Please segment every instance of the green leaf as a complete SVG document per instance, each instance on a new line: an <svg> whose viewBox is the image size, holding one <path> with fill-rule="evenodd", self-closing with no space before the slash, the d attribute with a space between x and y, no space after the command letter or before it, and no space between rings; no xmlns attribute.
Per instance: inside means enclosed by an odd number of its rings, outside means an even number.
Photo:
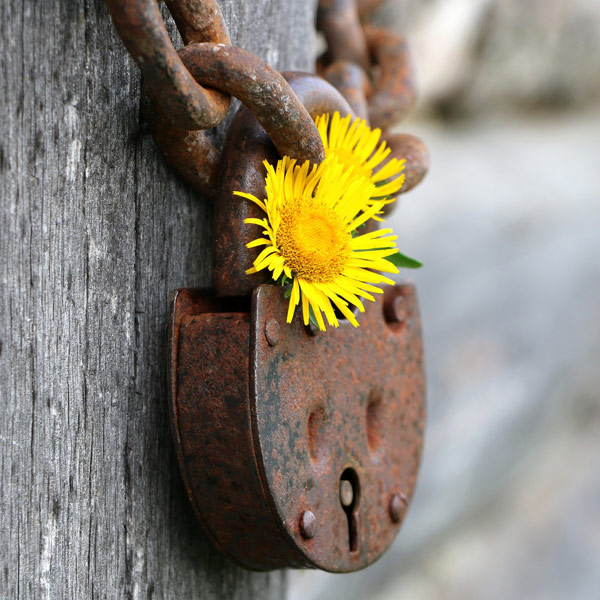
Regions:
<svg viewBox="0 0 600 600"><path fill-rule="evenodd" d="M309 321L311 325L315 328L320 331L320 327L317 321L315 316L311 305L309 305Z"/></svg>
<svg viewBox="0 0 600 600"><path fill-rule="evenodd" d="M386 257L386 260L392 262L396 267L400 268L404 268L417 269L422 267L422 263L417 260L407 256L399 252L397 252L394 254Z"/></svg>
<svg viewBox="0 0 600 600"><path fill-rule="evenodd" d="M287 277L283 272L276 282L279 286L285 287L291 280L291 279Z"/></svg>
<svg viewBox="0 0 600 600"><path fill-rule="evenodd" d="M366 227L366 223L363 223L360 225L354 230L351 233L352 238L356 237L359 235L360 231Z"/></svg>

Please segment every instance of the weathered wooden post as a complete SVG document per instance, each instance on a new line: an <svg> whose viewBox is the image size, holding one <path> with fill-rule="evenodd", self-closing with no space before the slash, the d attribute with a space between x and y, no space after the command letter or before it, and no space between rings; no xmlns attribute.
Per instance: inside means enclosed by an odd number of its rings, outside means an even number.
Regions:
<svg viewBox="0 0 600 600"><path fill-rule="evenodd" d="M188 503L175 460L167 416L166 350L169 291L177 287L208 285L212 208L166 166L149 135L140 126L140 76L115 31L104 2L9 0L0 6L0 88L3 98L0 125L0 383L2 406L0 421L0 557L0 597L5 598L281 598L286 594L284 573L261 574L244 571L223 558L205 541ZM313 68L314 1L221 0L221 7L234 44L247 48L281 70Z"/></svg>

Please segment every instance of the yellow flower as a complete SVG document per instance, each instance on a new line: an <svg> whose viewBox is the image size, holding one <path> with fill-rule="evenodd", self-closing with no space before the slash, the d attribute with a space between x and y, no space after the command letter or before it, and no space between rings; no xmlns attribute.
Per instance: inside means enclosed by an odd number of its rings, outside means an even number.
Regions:
<svg viewBox="0 0 600 600"><path fill-rule="evenodd" d="M362 299L375 300L373 293L383 293L375 284L395 282L376 271L397 273L398 269L385 258L397 252L395 239L390 228L357 235L355 230L380 211L384 203L370 200L375 195L375 184L363 177L358 177L335 157L328 157L321 165L311 167L308 161L300 166L287 156L278 162L275 168L266 161L266 199L262 200L250 194L239 192L235 194L253 201L266 213L264 218L249 218L244 222L262 227L264 236L249 243L248 247L264 247L247 273L255 273L264 269L269 269L275 282L283 275L292 281L287 321L291 322L297 306L301 303L304 324L308 324L311 310L320 329L325 330L323 314L331 326L339 326L335 308L356 327L358 323L349 303L364 312Z"/></svg>
<svg viewBox="0 0 600 600"><path fill-rule="evenodd" d="M322 139L326 156L335 156L346 167L365 177L375 185L375 191L371 197L371 201L395 195L401 188L405 180L405 176L402 172L405 166L405 161L392 158L386 163L380 167L390 154L391 150L384 141L378 146L381 135L381 129L371 130L364 120L358 119L352 120L351 114L342 119L340 113L336 111L333 115L323 114L316 119L316 124ZM386 204L394 200L387 199ZM379 167L378 171L374 170Z"/></svg>

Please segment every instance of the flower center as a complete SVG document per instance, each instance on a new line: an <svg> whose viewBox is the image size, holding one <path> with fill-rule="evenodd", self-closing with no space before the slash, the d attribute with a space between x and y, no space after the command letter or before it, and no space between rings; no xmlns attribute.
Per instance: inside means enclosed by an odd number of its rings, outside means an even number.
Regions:
<svg viewBox="0 0 600 600"><path fill-rule="evenodd" d="M347 232L342 218L331 208L311 199L289 200L281 210L281 221L277 230L276 241L280 251L290 269L300 277L312 282L325 283L332 281L342 273L345 264L350 254L350 245L351 235Z"/></svg>

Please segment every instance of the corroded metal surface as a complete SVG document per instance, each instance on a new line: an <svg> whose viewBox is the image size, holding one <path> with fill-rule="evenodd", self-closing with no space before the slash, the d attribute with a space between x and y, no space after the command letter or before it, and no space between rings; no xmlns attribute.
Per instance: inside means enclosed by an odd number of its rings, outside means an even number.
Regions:
<svg viewBox="0 0 600 600"><path fill-rule="evenodd" d="M198 83L182 62L168 34L156 0L107 0L115 26L129 51L143 73L143 111L152 133L167 162L200 192L210 197L215 187L220 154L201 130L215 127L225 118L230 106L230 95L218 89L203 86ZM229 45L230 39L216 0L168 0L167 4L185 44L202 42Z"/></svg>
<svg viewBox="0 0 600 600"><path fill-rule="evenodd" d="M145 120L154 139L166 162L199 192L208 198L213 198L217 184L221 153L213 144L202 130L190 130L178 127L172 121L153 100L149 95L143 96L142 108Z"/></svg>
<svg viewBox="0 0 600 600"><path fill-rule="evenodd" d="M120 2L108 0L115 25L144 76L144 90L148 97L144 104L145 114L154 137L167 161L203 194L210 196L214 194L220 154L200 130L216 126L227 114L231 95L240 99L253 113L273 140L280 154L318 163L324 158L322 143L313 121L286 81L278 71L248 51L229 45L229 38L218 6L214 0L195 2L188 0L171 0L168 4L186 45L177 52L170 40L156 2L152 0Z"/></svg>
<svg viewBox="0 0 600 600"><path fill-rule="evenodd" d="M355 0L320 0L317 13L317 27L322 30L327 42L327 62L342 60L353 62L365 69L369 69L370 63L367 45L361 26Z"/></svg>
<svg viewBox="0 0 600 600"><path fill-rule="evenodd" d="M248 399L250 354L250 314L246 312L217 312L227 308L216 304L209 295L195 290L179 290L174 294L171 330L171 422L181 471L191 503L202 525L215 544L231 558L249 568L267 570L284 566L302 566L296 552L281 543L281 531L273 520L255 463L250 407ZM280 552L274 557L272 548L278 548Z"/></svg>
<svg viewBox="0 0 600 600"><path fill-rule="evenodd" d="M322 141L307 107L314 113L318 98L320 105L332 111L332 102L323 101L325 85L307 83L307 77L298 74L297 94L293 91L285 77L262 60L245 50L231 46L205 43L188 45L180 50L179 54L190 73L202 84L222 90L240 99L258 121L276 147L279 155L288 155L301 161L308 160L318 164L324 157ZM201 131L190 131L177 127L155 102L150 101L147 105L146 112L155 139L167 161L179 171L181 175L205 195L214 197L218 182L217 177L221 155ZM336 108L344 110L348 107L338 96ZM298 94L306 101L303 105ZM311 93L306 90L312 84Z"/></svg>
<svg viewBox="0 0 600 600"><path fill-rule="evenodd" d="M302 161L307 160L318 164L324 157L323 145L317 129L306 107L299 99L283 76L275 69L248 51L235 47L216 44L190 44L179 50L179 54L189 71L195 79L206 85L219 88L240 99L250 110L266 131L281 155L287 155Z"/></svg>
<svg viewBox="0 0 600 600"><path fill-rule="evenodd" d="M206 129L218 125L226 115L230 104L229 96L218 90L204 88L194 80L179 57L167 32L156 0L107 0L115 26L131 55L138 65L147 83L148 89L156 102L178 127L185 129ZM195 17L184 30L194 40L200 30L207 37L201 41L229 44L229 39L216 0L205 0L191 4L182 0L170 2L181 24L185 18ZM203 27L191 24L204 22Z"/></svg>
<svg viewBox="0 0 600 600"><path fill-rule="evenodd" d="M372 126L386 129L401 120L413 105L415 96L415 86L414 69L409 50L404 38L386 29L374 27L360 23L355 0L320 0L317 25L323 32L328 44L326 52L318 61L319 73L324 77L337 61L350 62L362 69L370 82L367 86L354 75L355 83L353 87L345 85L339 90L348 93L354 97L363 91L369 107L368 118ZM341 81L347 80L347 75ZM339 72L335 77L340 78Z"/></svg>
<svg viewBox="0 0 600 600"><path fill-rule="evenodd" d="M212 272L212 286L217 296L224 297L238 297L249 296L256 285L267 281L269 275L264 271L248 276L245 271L251 266L256 254L255 250L246 248L246 244L252 240L254 235L252 228L244 225L244 218L262 218L261 209L253 203L234 196L233 192L241 190L261 198L265 195L265 169L262 161L266 160L274 164L278 158L277 151L266 133L249 110L241 106L235 116L228 131L220 167L220 183L215 196L214 226Z"/></svg>
<svg viewBox="0 0 600 600"><path fill-rule="evenodd" d="M404 183L398 194L404 194L412 189L421 182L427 173L429 168L429 153L425 144L420 138L409 134L396 134L384 133L382 137L391 149L391 155L398 157L402 157L405 161L405 170L404 168L405 179ZM389 203L384 206L384 213L388 214L394 210L396 203Z"/></svg>
<svg viewBox="0 0 600 600"><path fill-rule="evenodd" d="M385 129L402 120L413 106L416 92L415 84L414 69L408 47L404 38L386 29L365 26L364 30L368 46L374 61L378 68L377 73L374 77L372 93L368 99L369 103L369 118L372 126Z"/></svg>
<svg viewBox="0 0 600 600"><path fill-rule="evenodd" d="M391 288L383 302L370 304L358 330L347 322L323 335L308 335L298 316L290 326L282 327L280 340L276 347L268 346L260 326L269 318L284 322L286 310L282 290L268 286L260 286L254 296L251 373L251 395L253 403L253 424L261 474L268 490L270 503L290 542L297 545L312 565L331 571L349 571L367 566L389 546L397 532L396 522L389 515L390 500L397 494L411 497L419 462L424 420L424 386L420 329L414 290L410 285ZM353 471L354 509L356 528L353 552L348 516L339 499L340 481L347 470ZM381 309L397 295L403 296L407 309L403 323L388 324ZM299 535L299 518L308 509L316 516L315 536L308 540Z"/></svg>
<svg viewBox="0 0 600 600"><path fill-rule="evenodd" d="M424 143L414 136L388 134L384 131L405 117L415 100L415 81L413 65L405 39L387 30L366 25L370 14L380 4L380 0L320 0L317 25L327 40L327 51L317 60L317 72L340 91L348 101L357 115L364 119L373 127L382 129L392 151L390 156L400 160L406 159L406 181L399 193L403 194L417 185L428 171L429 157ZM393 203L386 205L386 213L393 211L396 205Z"/></svg>
<svg viewBox="0 0 600 600"><path fill-rule="evenodd" d="M218 4L217 0L164 0L175 22L183 40L184 44L207 42L221 43L229 45L231 43L227 29Z"/></svg>
<svg viewBox="0 0 600 600"><path fill-rule="evenodd" d="M369 303L358 330L346 323L324 334L310 335L297 315L292 324L283 326L287 312L282 288L261 285L254 293L251 312L218 303L199 291L181 290L175 295L172 325L172 422L180 463L190 498L200 519L217 545L237 562L254 569L270 569L288 566L318 567L333 572L347 572L367 566L381 555L394 539L414 487L420 457L425 412L423 363L419 318L414 290L409 284L388 289L383 302ZM400 295L407 306L402 322L386 319L384 309ZM353 494L347 507L340 500L340 482L350 482ZM272 343L273 320L280 324L276 343Z"/></svg>
<svg viewBox="0 0 600 600"><path fill-rule="evenodd" d="M346 60L337 60L323 70L322 76L337 89L348 102L356 116L362 119L368 120L368 107L367 98L370 93L371 85L368 77L363 69L356 64Z"/></svg>
<svg viewBox="0 0 600 600"><path fill-rule="evenodd" d="M259 58L244 50L232 46L216 0L169 0L167 4L186 45L176 52L168 35L155 0L108 1L115 25L144 76L144 90L148 97L143 106L151 131L167 162L204 195L214 197L221 156L201 130L216 126L226 115L232 95L240 99L256 117L275 144L279 154L319 162L323 159L323 148L317 131L305 108L278 72ZM355 114L369 120L373 126L385 129L403 117L413 104L415 91L412 63L404 39L384 29L376 29L360 23L379 2L348 0L320 0L318 12L318 25L327 39L328 49L319 66L320 73L340 90L350 103ZM413 152L407 180L403 193L418 183L427 169L427 161L415 162L424 153Z"/></svg>

